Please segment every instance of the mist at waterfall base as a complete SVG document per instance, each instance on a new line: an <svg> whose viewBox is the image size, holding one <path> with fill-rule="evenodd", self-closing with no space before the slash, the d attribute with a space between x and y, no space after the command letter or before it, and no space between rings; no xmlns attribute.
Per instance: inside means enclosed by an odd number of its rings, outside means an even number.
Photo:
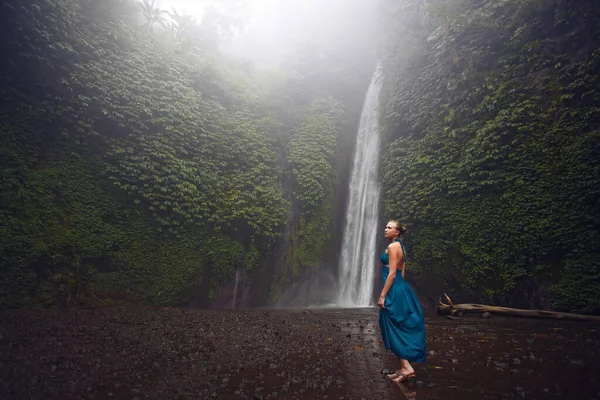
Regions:
<svg viewBox="0 0 600 400"><path fill-rule="evenodd" d="M365 98L356 139L355 151L351 174L342 243L337 271L334 273L330 265L319 265L315 270L306 272L304 276L285 291L278 302L278 306L360 308L374 306L374 288L377 256L376 249L378 230L380 186L378 180L379 156L379 96L381 89L381 71L378 66L373 76Z"/></svg>

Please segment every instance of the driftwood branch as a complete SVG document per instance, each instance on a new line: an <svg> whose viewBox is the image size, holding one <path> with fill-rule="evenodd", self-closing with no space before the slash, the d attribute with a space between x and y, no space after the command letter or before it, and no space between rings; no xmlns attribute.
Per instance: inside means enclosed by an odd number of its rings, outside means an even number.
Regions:
<svg viewBox="0 0 600 400"><path fill-rule="evenodd" d="M96 294L90 291L89 293L91 293L94 298L98 301L104 305L107 305L107 303L106 303L99 298L98 298Z"/></svg>
<svg viewBox="0 0 600 400"><path fill-rule="evenodd" d="M445 296L447 300L449 305L452 307L454 306L454 305L452 301L446 293L444 293Z"/></svg>
<svg viewBox="0 0 600 400"><path fill-rule="evenodd" d="M540 310L531 310L492 306L479 304L454 304L448 296L444 294L448 303L444 303L439 299L438 314L456 317L461 316L465 313L488 313L496 315L515 316L535 318L560 319L565 320L574 320L600 322L600 316L585 315L581 314Z"/></svg>

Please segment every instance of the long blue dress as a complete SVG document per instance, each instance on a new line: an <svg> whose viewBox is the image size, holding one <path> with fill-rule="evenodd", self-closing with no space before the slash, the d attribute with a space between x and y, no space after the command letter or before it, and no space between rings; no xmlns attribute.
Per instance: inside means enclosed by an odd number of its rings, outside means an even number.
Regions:
<svg viewBox="0 0 600 400"><path fill-rule="evenodd" d="M422 362L426 361L425 323L421 305L415 293L408 283L403 279L400 268L398 269L393 283L385 299L384 308L380 310L380 326L384 344L386 348L391 350L396 356L409 361ZM389 258L385 251L381 255L383 279L384 286L389 274ZM402 240L396 239L401 244L405 261L406 254Z"/></svg>

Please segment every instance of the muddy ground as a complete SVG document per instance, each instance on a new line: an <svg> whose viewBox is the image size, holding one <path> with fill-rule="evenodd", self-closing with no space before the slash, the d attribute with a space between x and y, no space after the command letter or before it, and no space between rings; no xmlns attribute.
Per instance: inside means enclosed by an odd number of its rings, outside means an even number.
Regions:
<svg viewBox="0 0 600 400"><path fill-rule="evenodd" d="M28 310L0 311L0 399L349 399L580 399L600 399L600 376L597 365L600 358L600 324L495 317L488 319L471 317L452 320L432 315L426 318L428 361L414 365L417 378L401 385L388 383L378 370L397 367L396 357L384 349L380 339L377 309L247 310L201 310L134 307L120 307L89 310L50 311L46 310Z"/></svg>

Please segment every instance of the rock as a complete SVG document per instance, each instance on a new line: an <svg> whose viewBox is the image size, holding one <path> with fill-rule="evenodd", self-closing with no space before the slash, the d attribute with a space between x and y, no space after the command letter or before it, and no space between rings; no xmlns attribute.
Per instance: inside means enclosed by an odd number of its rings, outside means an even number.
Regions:
<svg viewBox="0 0 600 400"><path fill-rule="evenodd" d="M397 359L384 350L380 337L367 335L378 316L328 314L316 310L311 313L275 311L265 317L260 310L241 311L126 308L96 309L85 316L85 310L61 312L31 311L8 318L6 312L0 310L0 332L9 332L0 343L0 362L2 370L13 371L9 388L11 398L58 398L65 393L78 398L109 398L108 393L114 390L112 398L175 398L271 400L278 399L324 399L327 392L330 400L342 396L348 399L384 399L389 384L383 376L377 377L377 368L396 366ZM421 380L406 382L403 386L407 391L424 390L433 397L445 398L446 391L454 387L445 379L458 362L465 365L460 368L465 379L482 380L493 372L495 382L512 398L532 397L531 387L548 388L554 395L553 383L540 367L535 369L528 356L543 349L527 345L526 340L538 328L532 320L533 328L523 329L502 319L470 324L475 330L465 328L441 317L437 323L428 326L428 342L440 350L427 350L433 362L423 367L416 365ZM555 365L566 357L573 367L565 369L565 380L577 377L580 364L593 365L596 360L595 348L586 342L586 332L577 337L569 332L575 341L557 344L553 338L544 342L544 360ZM106 322L120 312L123 323L111 324ZM481 336L498 336L497 347L493 340L480 341ZM40 385L50 374L54 376L52 385ZM0 376L0 387L6 387L6 378ZM363 346L363 352L353 351L356 344ZM502 332L505 327L512 328L508 336ZM57 326L56 330L46 331L48 326ZM56 347L59 340L68 347ZM381 370L382 374L394 372L390 369ZM359 331L360 324L368 329ZM456 342L448 344L451 336Z"/></svg>
<svg viewBox="0 0 600 400"><path fill-rule="evenodd" d="M526 397L526 395L524 389L521 387L516 387L515 390L516 393L520 396L524 398Z"/></svg>

